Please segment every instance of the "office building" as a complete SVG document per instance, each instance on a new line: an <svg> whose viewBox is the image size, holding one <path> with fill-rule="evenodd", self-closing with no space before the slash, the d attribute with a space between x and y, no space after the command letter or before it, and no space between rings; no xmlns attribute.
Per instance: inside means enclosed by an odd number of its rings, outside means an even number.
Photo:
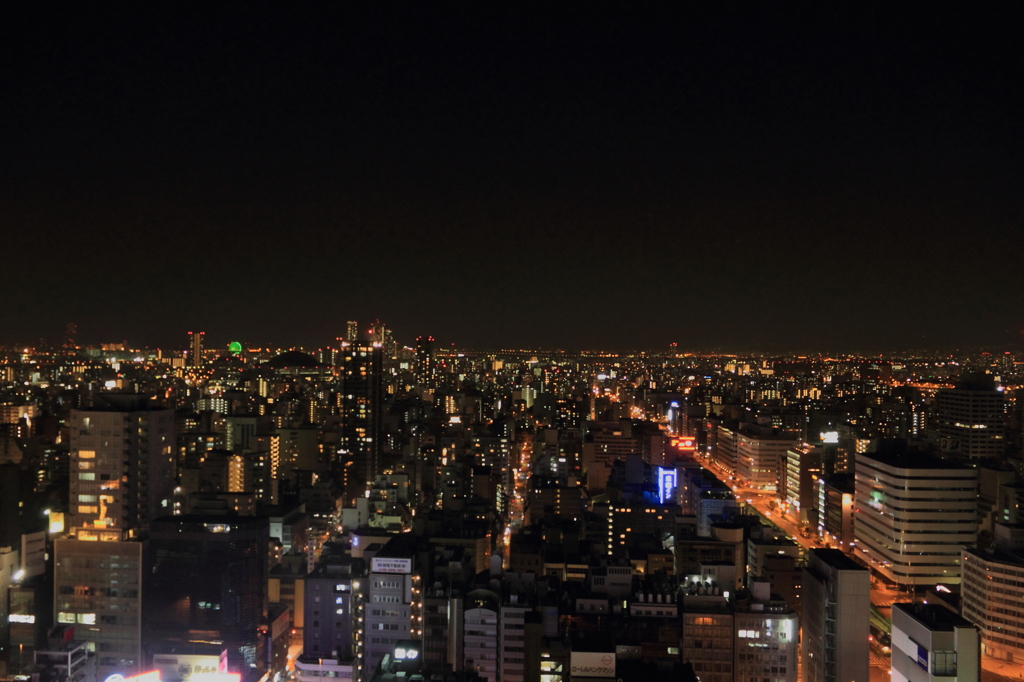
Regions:
<svg viewBox="0 0 1024 682"><path fill-rule="evenodd" d="M172 512L175 434L173 410L156 409L142 396L109 394L105 396L103 405L87 410L72 410L70 417L70 528L85 526L130 529L143 528L150 519Z"/></svg>
<svg viewBox="0 0 1024 682"><path fill-rule="evenodd" d="M802 627L801 658L803 681L808 682L831 682L836 681L869 682L869 644L870 575L868 570L837 549L811 549L804 570L802 585Z"/></svg>
<svg viewBox="0 0 1024 682"><path fill-rule="evenodd" d="M362 634L364 642L364 663L366 672L376 670L385 654L391 653L398 641L422 637L422 604L421 581L416 560L418 539L408 534L401 534L390 539L370 560L366 589L366 601L363 611L365 630Z"/></svg>
<svg viewBox="0 0 1024 682"><path fill-rule="evenodd" d="M981 632L981 644L984 654L1015 664L1024 663L1024 573L1024 525L997 524L995 545L987 549L963 548L961 557L962 573L961 585L962 613L965 618L979 627Z"/></svg>
<svg viewBox="0 0 1024 682"><path fill-rule="evenodd" d="M972 373L961 378L952 389L941 389L936 394L936 408L937 428L942 437L941 446L945 452L970 460L998 458L1003 456L1005 448L1005 421L1006 417L1003 393L997 389L993 375Z"/></svg>
<svg viewBox="0 0 1024 682"><path fill-rule="evenodd" d="M857 556L890 581L899 585L933 585L937 583L958 583L960 579L960 554L962 547L975 544L977 532L977 470L924 452L909 450L904 441L882 441L875 452L858 454L856 459L855 506L857 510L855 532Z"/></svg>
<svg viewBox="0 0 1024 682"><path fill-rule="evenodd" d="M975 682L981 677L979 632L977 627L942 605L918 603L894 603L892 609L891 679L895 682Z"/></svg>
<svg viewBox="0 0 1024 682"><path fill-rule="evenodd" d="M805 443L788 448L785 457L784 507L787 515L801 526L810 526L815 527L819 525L816 482L822 475L822 448Z"/></svg>
<svg viewBox="0 0 1024 682"><path fill-rule="evenodd" d="M795 435L786 434L757 433L742 431L736 437L737 476L750 487L770 493L779 492L779 481L784 475L783 464L787 450L794 445Z"/></svg>

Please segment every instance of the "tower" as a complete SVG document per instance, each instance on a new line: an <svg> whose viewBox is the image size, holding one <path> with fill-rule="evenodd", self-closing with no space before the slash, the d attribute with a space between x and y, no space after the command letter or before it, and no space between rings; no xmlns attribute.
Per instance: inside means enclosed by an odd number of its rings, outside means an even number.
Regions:
<svg viewBox="0 0 1024 682"><path fill-rule="evenodd" d="M203 345L203 338L206 332L195 332L189 331L189 367L202 367Z"/></svg>
<svg viewBox="0 0 1024 682"><path fill-rule="evenodd" d="M358 339L358 321L348 321L347 323L345 340L350 344L355 343Z"/></svg>

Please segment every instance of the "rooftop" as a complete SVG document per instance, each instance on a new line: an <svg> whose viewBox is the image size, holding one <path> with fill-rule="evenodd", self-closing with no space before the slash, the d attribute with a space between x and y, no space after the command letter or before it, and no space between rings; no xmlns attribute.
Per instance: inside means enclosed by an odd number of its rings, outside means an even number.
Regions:
<svg viewBox="0 0 1024 682"><path fill-rule="evenodd" d="M971 628L975 625L943 606L936 604L915 603L894 603L892 606L894 610L902 611L932 631L951 631L955 628Z"/></svg>

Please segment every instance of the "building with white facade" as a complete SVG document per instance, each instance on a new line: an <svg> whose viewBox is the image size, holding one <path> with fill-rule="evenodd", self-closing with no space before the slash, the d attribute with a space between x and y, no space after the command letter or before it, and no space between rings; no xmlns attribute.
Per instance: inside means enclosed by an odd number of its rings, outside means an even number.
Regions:
<svg viewBox="0 0 1024 682"><path fill-rule="evenodd" d="M890 581L899 585L933 585L937 583L960 583L960 550L977 540L977 469L922 452L908 450L903 440L880 443L878 452L858 454L856 458L855 506L856 510L855 538L857 556Z"/></svg>
<svg viewBox="0 0 1024 682"><path fill-rule="evenodd" d="M962 566L961 591L963 616L980 628L982 650L987 655L1013 663L1024 663L1024 525L996 524L996 545L988 549L966 548L962 550L961 562Z"/></svg>
<svg viewBox="0 0 1024 682"><path fill-rule="evenodd" d="M917 603L895 603L892 608L891 679L896 682L974 682L980 679L981 669L978 627L941 605Z"/></svg>

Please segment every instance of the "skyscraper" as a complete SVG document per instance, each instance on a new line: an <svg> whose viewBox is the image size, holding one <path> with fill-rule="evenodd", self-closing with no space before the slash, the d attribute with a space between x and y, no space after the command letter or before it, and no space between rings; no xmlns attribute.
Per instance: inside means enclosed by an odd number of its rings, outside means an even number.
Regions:
<svg viewBox="0 0 1024 682"><path fill-rule="evenodd" d="M350 344L354 344L358 339L358 321L347 321L345 341Z"/></svg>
<svg viewBox="0 0 1024 682"><path fill-rule="evenodd" d="M361 341L343 346L340 358L341 399L341 433L340 455L351 459L359 469L363 469L362 476L354 479L365 483L368 488L379 471L379 460L381 449L381 430L383 402L383 353L380 344Z"/></svg>
<svg viewBox="0 0 1024 682"><path fill-rule="evenodd" d="M434 375L435 371L434 362L434 350L433 346L434 338L431 336L421 336L416 338L416 376L417 380L421 386L429 388L434 388Z"/></svg>
<svg viewBox="0 0 1024 682"><path fill-rule="evenodd" d="M203 339L206 332L195 332L189 331L189 354L188 363L190 367L198 367L202 366L203 354Z"/></svg>
<svg viewBox="0 0 1024 682"><path fill-rule="evenodd" d="M996 387L993 376L986 374L973 374L962 377L952 389L940 389L936 395L936 412L943 450L970 460L1001 457L1004 453L1005 443L1005 411L1003 394Z"/></svg>
<svg viewBox="0 0 1024 682"><path fill-rule="evenodd" d="M90 410L72 410L70 420L70 511L72 528L91 527L133 529L141 528L153 518L172 512L175 432L173 410L155 409L142 395L104 395L104 404Z"/></svg>

